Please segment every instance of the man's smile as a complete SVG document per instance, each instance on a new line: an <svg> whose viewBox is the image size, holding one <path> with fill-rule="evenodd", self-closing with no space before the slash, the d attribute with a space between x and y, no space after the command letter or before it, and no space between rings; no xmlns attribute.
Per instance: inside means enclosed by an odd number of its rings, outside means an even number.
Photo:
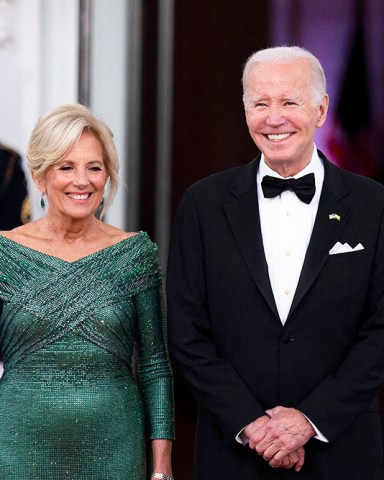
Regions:
<svg viewBox="0 0 384 480"><path fill-rule="evenodd" d="M284 140L288 138L293 134L291 133L282 133L280 134L268 134L264 135L268 138L268 140L275 142L279 142Z"/></svg>

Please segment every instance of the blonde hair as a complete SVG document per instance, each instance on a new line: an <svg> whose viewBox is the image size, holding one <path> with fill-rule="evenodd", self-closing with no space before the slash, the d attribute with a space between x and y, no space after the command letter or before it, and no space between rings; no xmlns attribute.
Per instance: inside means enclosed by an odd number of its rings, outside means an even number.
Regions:
<svg viewBox="0 0 384 480"><path fill-rule="evenodd" d="M315 103L320 105L326 91L326 79L324 71L318 59L309 51L299 46L281 46L277 47L273 47L260 50L252 54L247 60L244 67L242 79L243 91L243 102L246 107L248 100L248 78L251 68L256 64L280 64L299 59L308 61L311 69L311 77L312 95Z"/></svg>
<svg viewBox="0 0 384 480"><path fill-rule="evenodd" d="M44 114L39 118L31 134L26 153L28 167L37 179L43 177L49 167L62 160L80 138L83 133L91 133L99 140L103 151L103 158L109 181L109 187L103 211L110 205L116 193L118 185L118 172L119 168L117 154L112 132L106 124L92 115L89 109L80 104L68 104L59 106Z"/></svg>

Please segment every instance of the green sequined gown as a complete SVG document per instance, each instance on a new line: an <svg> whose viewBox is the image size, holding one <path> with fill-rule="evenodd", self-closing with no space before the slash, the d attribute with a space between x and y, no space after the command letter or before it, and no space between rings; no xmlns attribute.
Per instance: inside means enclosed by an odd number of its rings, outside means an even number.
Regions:
<svg viewBox="0 0 384 480"><path fill-rule="evenodd" d="M148 439L173 438L172 380L165 344L165 329L161 285L162 280L156 248L144 231L135 236L72 263L41 253L0 236L0 293L1 303L0 336L1 357L4 363L4 374L0 382L0 480L146 480L146 446Z"/></svg>

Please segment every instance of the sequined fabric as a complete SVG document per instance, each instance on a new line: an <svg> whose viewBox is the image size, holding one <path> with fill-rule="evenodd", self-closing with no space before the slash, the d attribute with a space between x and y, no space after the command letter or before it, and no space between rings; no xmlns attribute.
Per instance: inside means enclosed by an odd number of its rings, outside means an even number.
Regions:
<svg viewBox="0 0 384 480"><path fill-rule="evenodd" d="M144 480L147 439L174 437L171 373L165 343L165 325L161 286L161 277L156 248L144 231L135 236L72 263L33 250L0 236L0 294L1 302L0 337L1 356L4 363L4 374L0 382L0 480Z"/></svg>

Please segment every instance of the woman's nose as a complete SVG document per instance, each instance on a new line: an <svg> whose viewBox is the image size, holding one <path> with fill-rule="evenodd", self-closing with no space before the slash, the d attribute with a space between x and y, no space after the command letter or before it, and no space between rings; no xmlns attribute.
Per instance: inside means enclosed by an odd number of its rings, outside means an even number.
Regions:
<svg viewBox="0 0 384 480"><path fill-rule="evenodd" d="M89 180L87 172L88 171L78 170L76 173L74 180L74 184L80 187L83 187L88 185L89 184Z"/></svg>

